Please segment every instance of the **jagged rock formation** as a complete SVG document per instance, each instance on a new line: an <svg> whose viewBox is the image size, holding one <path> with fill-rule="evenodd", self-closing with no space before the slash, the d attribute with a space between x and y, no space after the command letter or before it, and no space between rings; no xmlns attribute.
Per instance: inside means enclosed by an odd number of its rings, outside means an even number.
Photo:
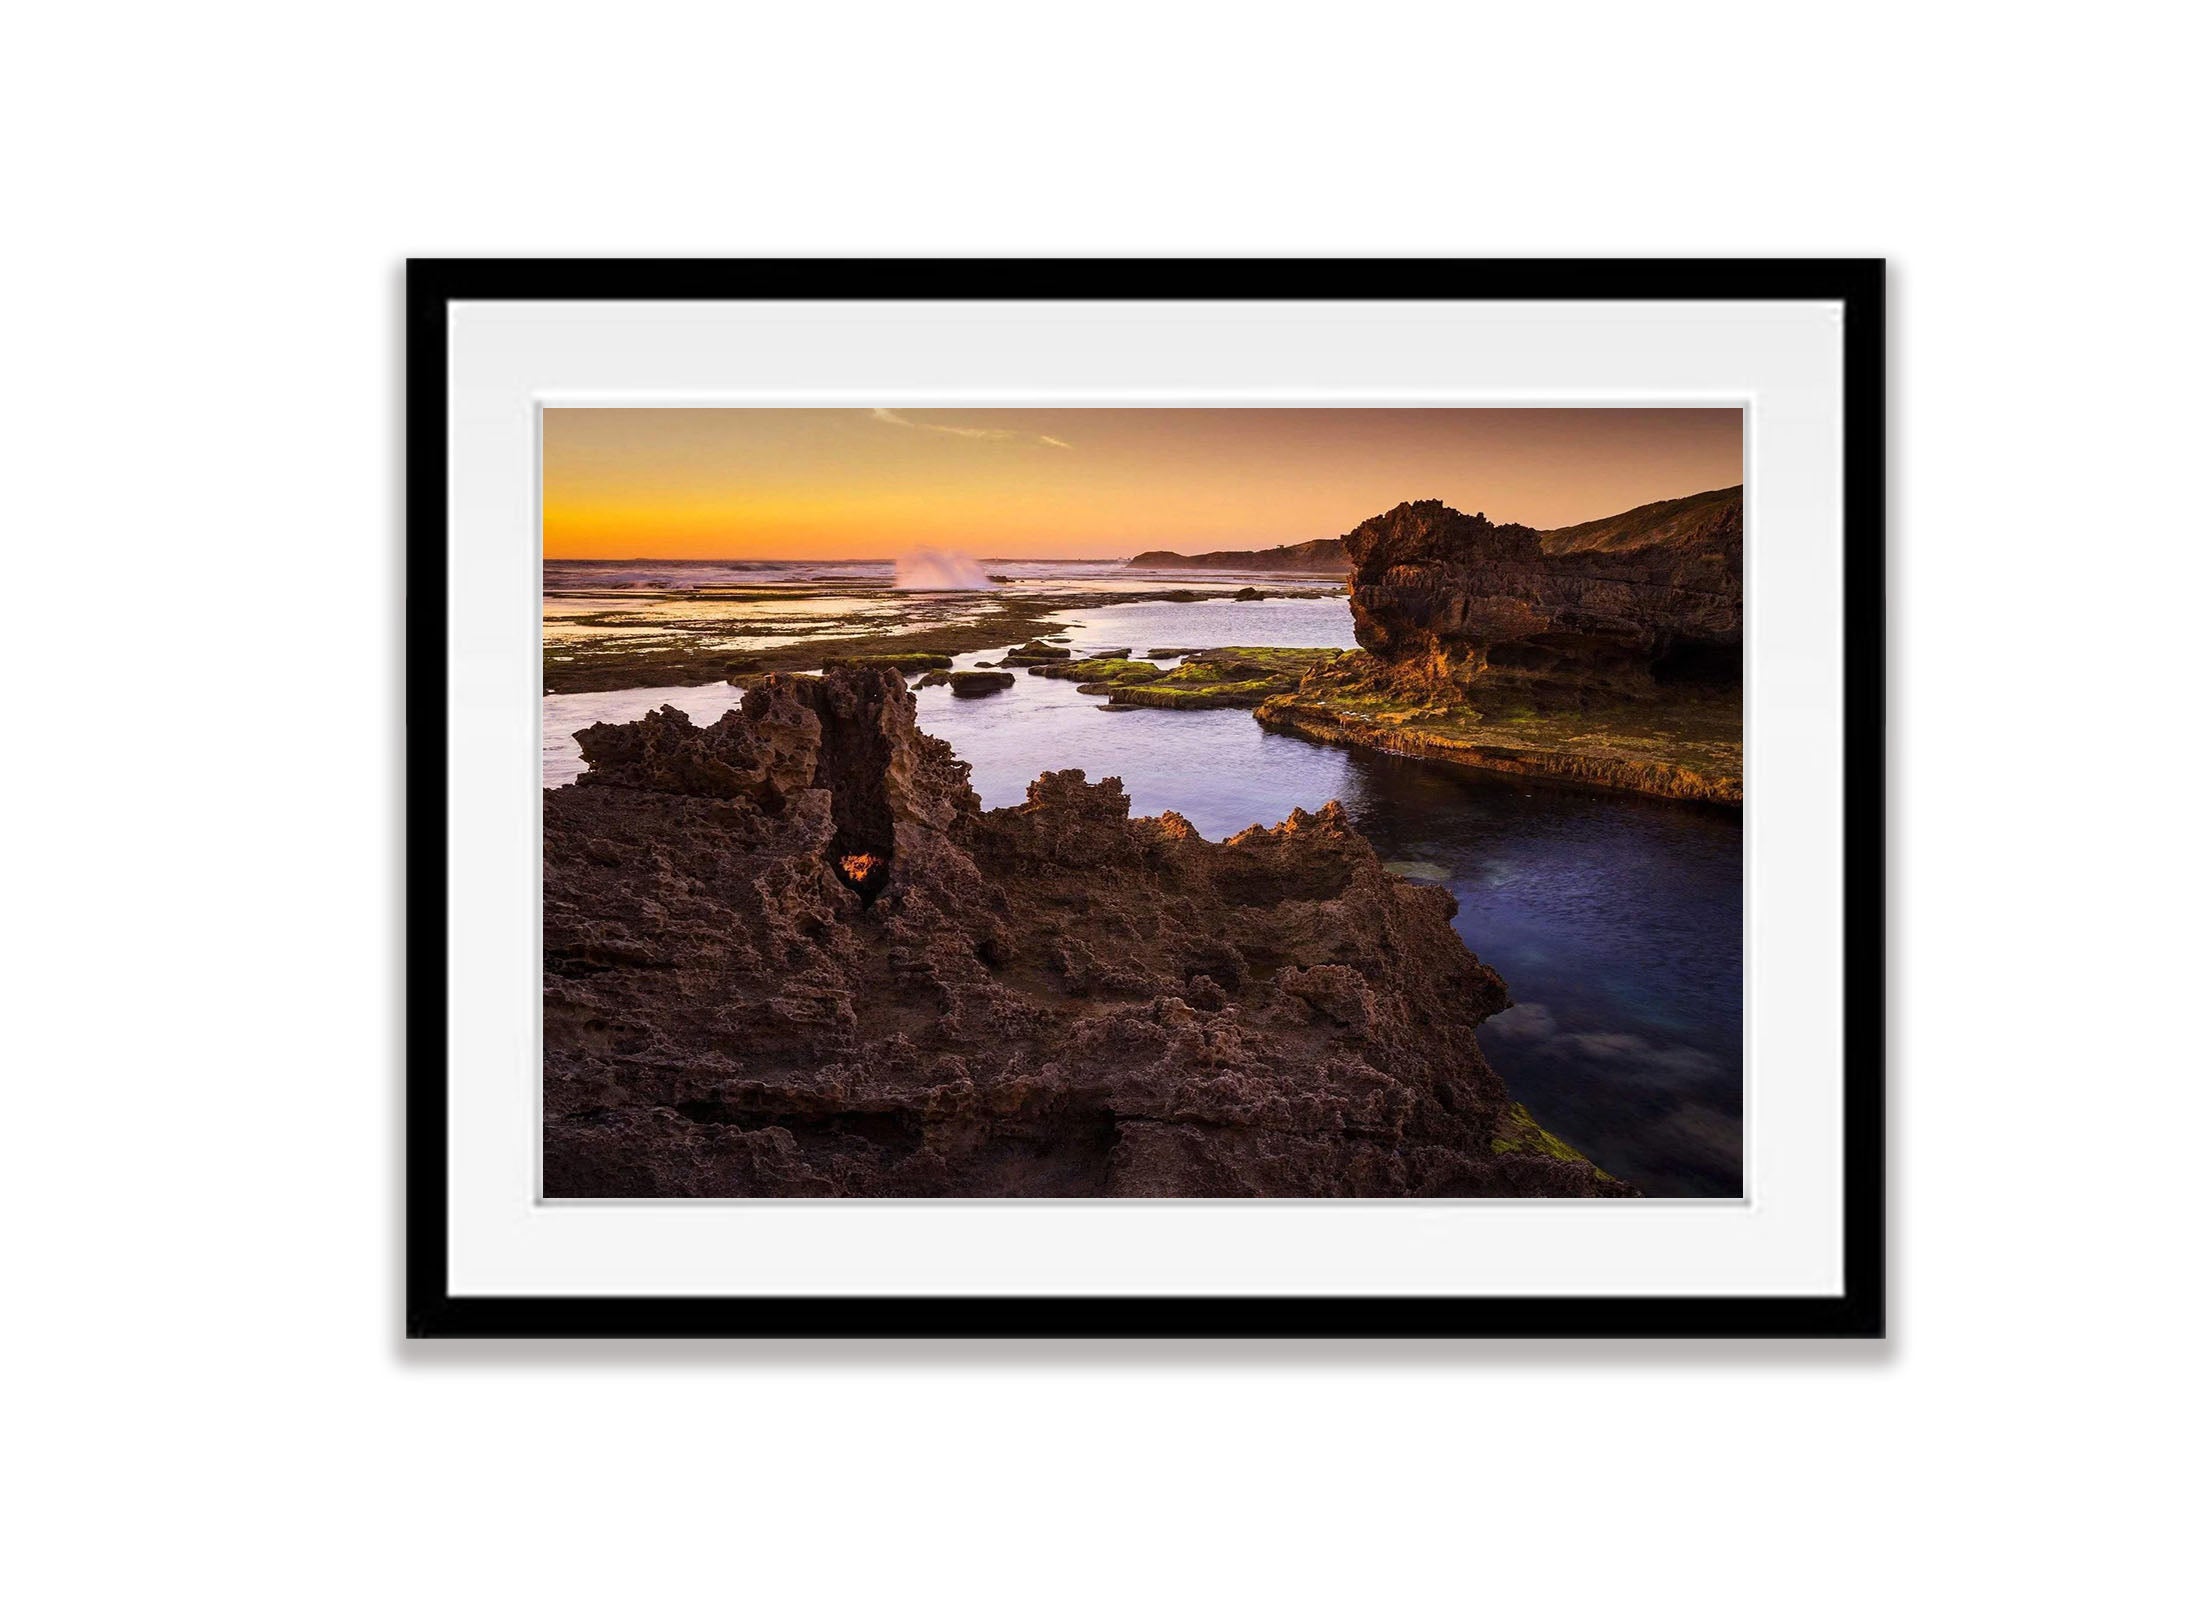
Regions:
<svg viewBox="0 0 2200 1600"><path fill-rule="evenodd" d="M1356 639L1401 682L1418 684L1434 697L1466 696L1470 703L1584 704L1603 697L1653 698L1664 681L1739 678L1742 594L1741 492L1740 487L1638 508L1615 518L1543 534L1516 524L1498 525L1433 501L1410 502L1360 524L1343 541L1354 562L1351 597Z"/></svg>
<svg viewBox="0 0 2200 1600"><path fill-rule="evenodd" d="M1307 571L1342 572L1351 566L1340 539L1323 538L1261 550L1237 550L1188 555L1166 550L1143 552L1127 560L1126 566L1151 568L1187 568L1234 571Z"/></svg>
<svg viewBox="0 0 2200 1600"><path fill-rule="evenodd" d="M773 678L708 728L670 709L578 736L591 767L575 787L545 792L545 1175L550 1196L894 1195L899 1196L1614 1195L1632 1192L1532 1124L1475 1048L1474 1027L1507 1004L1503 983L1458 943L1448 894L1387 875L1335 805L1212 844L1177 816L1132 819L1120 782L1048 773L1019 807L982 811L952 750L915 727L913 698L892 671L841 668L822 679Z"/></svg>
<svg viewBox="0 0 2200 1600"><path fill-rule="evenodd" d="M1261 721L1315 737L1518 773L1738 805L1741 799L1742 500L1739 487L1634 508L1618 516L1547 533L1459 512L1437 501L1408 502L1358 525L1342 542L1352 560L1351 605L1359 650L1309 674L1299 688L1260 707Z"/></svg>

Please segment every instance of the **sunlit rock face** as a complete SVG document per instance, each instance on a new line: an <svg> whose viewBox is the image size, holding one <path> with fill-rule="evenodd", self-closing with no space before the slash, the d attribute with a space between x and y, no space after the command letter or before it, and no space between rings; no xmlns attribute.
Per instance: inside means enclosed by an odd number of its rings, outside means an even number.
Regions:
<svg viewBox="0 0 2200 1600"><path fill-rule="evenodd" d="M1122 783L1067 771L1042 775L1021 805L983 812L952 749L916 728L913 697L894 672L838 668L822 679L772 678L709 727L671 711L579 736L591 769L577 785L544 793L544 1172L551 1196L890 1195L894 1196L1621 1195L1631 1191L1534 1126L1478 1051L1474 1028L1509 1003L1502 981L1458 942L1447 892L1390 876L1335 805L1214 844L1176 815L1133 819Z"/></svg>
<svg viewBox="0 0 2200 1600"><path fill-rule="evenodd" d="M1549 706L1654 697L1668 683L1739 681L1742 590L1741 492L1739 487L1642 507L1603 521L1545 533L1460 512L1438 501L1407 502L1360 524L1342 542L1353 564L1351 602L1357 640L1403 690L1436 701Z"/></svg>

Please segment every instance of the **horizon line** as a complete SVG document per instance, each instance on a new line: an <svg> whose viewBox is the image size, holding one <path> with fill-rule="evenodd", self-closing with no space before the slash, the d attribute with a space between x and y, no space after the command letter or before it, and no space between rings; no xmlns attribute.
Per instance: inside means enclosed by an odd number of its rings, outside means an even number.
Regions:
<svg viewBox="0 0 2200 1600"><path fill-rule="evenodd" d="M894 562L902 558L897 555L863 556L601 556L544 556L541 560L606 563L623 562L668 562L721 563L745 561L777 563L802 562L817 564ZM1163 553L1196 558L1239 552L1231 549L1182 551L1163 546L1123 556L1047 556L971 555L967 558L981 562L1127 563L1142 554ZM1530 528L1537 534L1563 532L1651 507L1746 489L1746 480L1641 502L1610 513L1553 528ZM1255 554L1329 540L1341 540L1346 534L1339 533L1283 542L1257 549L1244 548L1242 553ZM946 547L922 545L911 547L905 554ZM1487 517L1486 511L1463 514ZM1409 499L1397 503L1402 506L1417 503ZM949 549L949 553L961 555L965 552ZM1437 495L1438 503L1449 505Z"/></svg>

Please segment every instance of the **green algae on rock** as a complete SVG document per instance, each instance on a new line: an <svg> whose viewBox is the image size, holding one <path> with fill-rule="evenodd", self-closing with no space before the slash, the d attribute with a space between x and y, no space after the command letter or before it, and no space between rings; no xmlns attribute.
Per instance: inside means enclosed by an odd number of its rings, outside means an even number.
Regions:
<svg viewBox="0 0 2200 1600"><path fill-rule="evenodd" d="M1225 647L1189 653L1182 665L1144 681L1128 680L1108 692L1114 705L1168 709L1250 708L1296 686L1307 673L1334 660L1341 652L1331 649L1266 647Z"/></svg>
<svg viewBox="0 0 2200 1600"><path fill-rule="evenodd" d="M894 652L855 656L827 656L820 664L827 671L837 667L873 666L897 670L906 675L950 668L953 660L949 655L933 652Z"/></svg>
<svg viewBox="0 0 2200 1600"><path fill-rule="evenodd" d="M1288 691L1264 700L1254 712L1261 725L1335 745L1351 745L1522 777L1630 791L1662 798L1739 806L1743 796L1740 693L1707 690L1643 702L1621 700L1543 711L1515 703L1484 712L1465 702L1444 704L1400 694L1395 680L1362 652L1353 651Z"/></svg>
<svg viewBox="0 0 2200 1600"><path fill-rule="evenodd" d="M1221 599L1213 590L1063 592L1046 595L989 590L973 615L935 620L936 612L900 594L869 595L832 586L789 585L771 597L774 603L826 601L836 605L873 601L886 625L851 635L843 622L826 626L777 618L746 620L736 613L690 622L616 610L561 616L559 637L545 637L542 649L544 694L566 694L649 687L668 688L743 681L774 672L821 671L828 660L861 663L903 656L955 656L1015 648L1028 660L1066 659L1072 652L1042 640L1063 611L1156 601L1195 602Z"/></svg>
<svg viewBox="0 0 2200 1600"><path fill-rule="evenodd" d="M1508 1115L1510 1126L1507 1134L1493 1137L1490 1148L1493 1154L1501 1156L1521 1154L1589 1165L1600 1180L1616 1181L1581 1152L1541 1127L1525 1106L1515 1102L1510 1106Z"/></svg>
<svg viewBox="0 0 2200 1600"><path fill-rule="evenodd" d="M1088 687L1141 682L1160 676L1162 669L1150 662L1132 661L1121 657L1096 655L1083 660L1039 663L1028 667L1029 675L1071 681Z"/></svg>

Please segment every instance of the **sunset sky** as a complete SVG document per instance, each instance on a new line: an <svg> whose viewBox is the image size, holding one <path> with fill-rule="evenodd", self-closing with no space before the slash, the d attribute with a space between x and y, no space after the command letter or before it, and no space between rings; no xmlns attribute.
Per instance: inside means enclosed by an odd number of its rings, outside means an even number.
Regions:
<svg viewBox="0 0 2200 1600"><path fill-rule="evenodd" d="M1339 534L1404 500L1438 498L1459 509L1548 529L1743 480L1740 409L1002 409L980 410L545 408L544 415L544 547L549 558L883 558L926 546L997 557L1109 557L1156 549L1256 548Z"/></svg>

